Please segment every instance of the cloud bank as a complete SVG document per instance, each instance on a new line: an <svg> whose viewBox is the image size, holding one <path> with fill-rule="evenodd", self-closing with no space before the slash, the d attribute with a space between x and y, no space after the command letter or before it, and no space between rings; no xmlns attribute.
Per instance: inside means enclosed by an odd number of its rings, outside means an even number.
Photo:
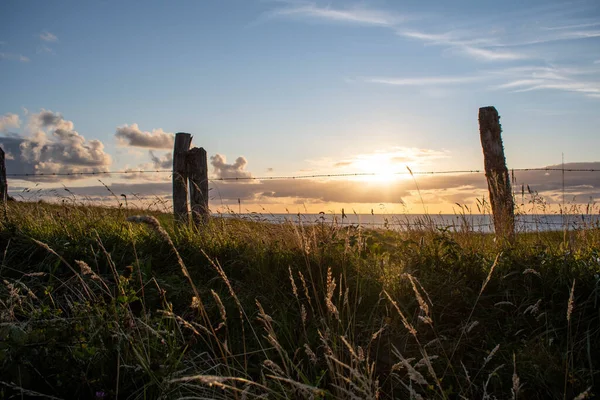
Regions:
<svg viewBox="0 0 600 400"><path fill-rule="evenodd" d="M19 147L21 159L32 167L33 172L46 174L61 173L95 172L108 171L113 159L104 150L104 144L98 140L87 140L75 130L73 122L65 119L59 114L51 111L43 110L39 113L29 116L29 126L32 131L31 135L20 139Z"/></svg>
<svg viewBox="0 0 600 400"><path fill-rule="evenodd" d="M9 128L18 128L20 125L20 119L18 115L17 114L9 113L4 114L6 115L0 116L0 132L7 132Z"/></svg>
<svg viewBox="0 0 600 400"><path fill-rule="evenodd" d="M210 158L211 163L215 177L218 179L245 178L251 177L250 172L246 171L245 168L247 164L247 161L245 157L238 157L233 164L228 164L226 161L226 157L220 154L216 154Z"/></svg>
<svg viewBox="0 0 600 400"><path fill-rule="evenodd" d="M165 132L161 129L154 129L152 132L140 130L138 124L135 123L130 125L124 125L116 129L115 135L120 145L145 148L162 149L172 149L174 144L174 133Z"/></svg>

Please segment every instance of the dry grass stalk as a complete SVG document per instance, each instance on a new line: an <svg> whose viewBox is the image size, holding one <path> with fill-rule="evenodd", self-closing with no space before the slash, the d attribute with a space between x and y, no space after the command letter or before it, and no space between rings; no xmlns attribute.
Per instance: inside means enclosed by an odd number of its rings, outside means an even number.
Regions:
<svg viewBox="0 0 600 400"><path fill-rule="evenodd" d="M520 380L517 374L516 363L516 357L514 353L513 354L513 366L512 385L511 392L513 400L517 400L518 399L518 395L521 387L520 382Z"/></svg>
<svg viewBox="0 0 600 400"><path fill-rule="evenodd" d="M575 397L574 400L583 400L589 398L590 398L591 394L592 387L591 386L586 389L586 390Z"/></svg>
<svg viewBox="0 0 600 400"><path fill-rule="evenodd" d="M524 314L530 313L531 315L536 316L537 316L539 312L539 308L541 304L542 299L540 299L533 305L531 305L526 308L524 312Z"/></svg>
<svg viewBox="0 0 600 400"><path fill-rule="evenodd" d="M385 329L386 327L386 325L383 326L371 336L371 341L373 341L377 339Z"/></svg>
<svg viewBox="0 0 600 400"><path fill-rule="evenodd" d="M156 218L152 216L142 215L135 216L127 217L127 221L137 223L143 223L151 227L164 241L168 243L170 247L173 251L176 256L179 265L183 274L188 280L193 290L196 297L200 303L203 309L204 309L202 301L198 291L192 279L190 274L179 253L173 243L169 235Z"/></svg>
<svg viewBox="0 0 600 400"><path fill-rule="evenodd" d="M314 309L312 304L310 294L309 296L309 291L307 283L304 276L301 271L298 271L298 274L300 278L303 288L305 296L308 302L310 307L314 314Z"/></svg>
<svg viewBox="0 0 600 400"><path fill-rule="evenodd" d="M316 365L318 360L316 354L315 354L307 343L305 343L303 347L304 347L305 351L306 354L313 365Z"/></svg>
<svg viewBox="0 0 600 400"><path fill-rule="evenodd" d="M568 322L570 322L572 313L574 308L574 296L575 280L573 280L572 287L571 287L566 316Z"/></svg>
<svg viewBox="0 0 600 400"><path fill-rule="evenodd" d="M418 290L413 277L411 274L404 274L409 280L418 303L421 311L428 317L430 317L429 311L430 312L428 304L426 303Z"/></svg>
<svg viewBox="0 0 600 400"><path fill-rule="evenodd" d="M485 357L484 362L482 368L486 366L492 359L493 357L499 349L500 348L500 344L497 344L490 352L486 358Z"/></svg>
<svg viewBox="0 0 600 400"><path fill-rule="evenodd" d="M409 322L404 314L400 309L398 305L384 289L384 294L385 294L400 316L403 324L410 334L414 336L416 338L417 331L416 330Z"/></svg>
<svg viewBox="0 0 600 400"><path fill-rule="evenodd" d="M284 375L284 371L274 362L271 360L268 359L263 362L263 365L274 373L280 376L282 376Z"/></svg>
<svg viewBox="0 0 600 400"><path fill-rule="evenodd" d="M211 288L211 293L216 303L219 310L220 316L223 324L224 323L225 324L227 320L227 317L226 310L221 300L219 295L213 290Z"/></svg>
<svg viewBox="0 0 600 400"><path fill-rule="evenodd" d="M289 275L290 280L292 288L292 292L296 298L297 300L298 298L298 293L294 278L292 272L291 267L288 267Z"/></svg>
<svg viewBox="0 0 600 400"><path fill-rule="evenodd" d="M346 347L352 356L355 360L358 360L359 358L353 347L344 336L340 336L340 339L342 342Z"/></svg>
<svg viewBox="0 0 600 400"><path fill-rule="evenodd" d="M464 328L464 332L466 333L470 333L473 329L479 325L479 321L474 321L472 322Z"/></svg>
<svg viewBox="0 0 600 400"><path fill-rule="evenodd" d="M487 392L487 388L490 382L492 377L501 369L504 368L505 364L501 364L489 373L487 378L483 386L483 392L484 390L483 396L483 400L488 400L492 398L490 396Z"/></svg>
<svg viewBox="0 0 600 400"><path fill-rule="evenodd" d="M496 257L494 263L493 263L487 276L486 279L482 285L479 295L481 296L485 288L491 279L491 277L498 263L499 259L502 254L503 253L499 253Z"/></svg>
<svg viewBox="0 0 600 400"><path fill-rule="evenodd" d="M218 387L222 389L243 393L242 389L229 385L225 384L225 382L237 382L261 388L262 389L269 393L273 392L269 388L256 382L243 378L229 376L209 375L192 375L194 376L189 376L170 380L169 383L179 383L196 382L211 387Z"/></svg>
<svg viewBox="0 0 600 400"><path fill-rule="evenodd" d="M328 312L333 315L336 320L340 321L339 311L335 305L332 300L334 293L336 287L335 278L332 277L332 273L331 268L328 268L326 286L326 294L325 301Z"/></svg>
<svg viewBox="0 0 600 400"><path fill-rule="evenodd" d="M96 296L90 291L88 287L83 280L83 279L77 272L65 259L46 244L42 242L32 238L30 238L33 242L58 258L77 276L80 281L85 292L88 298L96 299Z"/></svg>
<svg viewBox="0 0 600 400"><path fill-rule="evenodd" d="M397 353L400 359L400 362L393 365L392 367L392 371L397 370L401 370L402 368L406 369L407 374L410 380L420 385L428 386L427 380L423 376L420 372L419 372L410 364L409 360L405 359L400 353Z"/></svg>
<svg viewBox="0 0 600 400"><path fill-rule="evenodd" d="M287 383L292 386L300 390L301 394L308 396L304 398L314 398L313 396L325 396L325 391L321 389L305 384L295 381L291 379L279 376L270 375L266 375L266 377L283 382Z"/></svg>
<svg viewBox="0 0 600 400"><path fill-rule="evenodd" d="M532 274L538 277L539 278L541 278L541 274L537 271L533 269L529 268L528 268L524 270L522 274L524 275L528 274Z"/></svg>

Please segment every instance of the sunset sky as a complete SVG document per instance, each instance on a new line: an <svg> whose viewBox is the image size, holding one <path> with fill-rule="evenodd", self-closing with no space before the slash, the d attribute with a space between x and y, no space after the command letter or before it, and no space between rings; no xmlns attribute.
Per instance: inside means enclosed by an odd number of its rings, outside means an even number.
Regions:
<svg viewBox="0 0 600 400"><path fill-rule="evenodd" d="M560 164L563 152L567 167L600 168L600 2L594 0L562 2L534 1L291 1L273 0L138 2L4 0L0 6L0 143L7 153L7 173L107 171L131 169L170 169L173 134L182 131L194 134L193 145L205 147L210 157L211 177L256 177L332 173L416 171L470 170L484 168L477 119L478 107L494 105L500 113L508 168L542 167ZM383 175L375 178L323 180L259 180L247 183L212 183L212 210L241 201L247 211L327 211L344 206L362 213L383 207L394 212L450 212L457 202L471 205L486 192L485 179L479 174L421 177ZM12 195L30 196L39 188L70 188L73 193L98 201L110 198L96 178L70 179L8 179ZM171 185L168 173L102 177L115 193L168 197ZM600 173L566 173L567 200L583 203L600 198ZM551 203L562 200L561 173L525 172L516 174L519 193L522 183L542 193Z"/></svg>

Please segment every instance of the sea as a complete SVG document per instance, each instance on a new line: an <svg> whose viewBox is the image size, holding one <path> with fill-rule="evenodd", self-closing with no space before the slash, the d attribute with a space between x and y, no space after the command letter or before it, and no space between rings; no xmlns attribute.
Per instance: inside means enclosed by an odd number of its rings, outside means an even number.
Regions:
<svg viewBox="0 0 600 400"><path fill-rule="evenodd" d="M264 214L258 213L232 214L220 214L216 216L222 217L273 223L290 223L307 225L318 224L335 224L339 226L347 226L377 229L387 229L401 231L432 228L454 232L471 232L490 233L494 231L493 217L489 215L473 214L368 214L336 214L332 213L310 214ZM595 228L600 228L600 214L524 214L515 216L515 231L520 232L528 232L576 230Z"/></svg>

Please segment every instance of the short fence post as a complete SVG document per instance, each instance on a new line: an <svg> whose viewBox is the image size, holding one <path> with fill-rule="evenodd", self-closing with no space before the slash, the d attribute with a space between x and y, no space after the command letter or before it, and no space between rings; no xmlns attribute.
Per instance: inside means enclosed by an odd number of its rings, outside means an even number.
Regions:
<svg viewBox="0 0 600 400"><path fill-rule="evenodd" d="M208 193L208 174L207 153L204 148L193 148L187 152L187 166L190 190L190 199L193 222L197 227L208 222L209 214L208 202L209 198Z"/></svg>
<svg viewBox="0 0 600 400"><path fill-rule="evenodd" d="M187 153L191 144L192 136L188 133L177 133L175 137L173 160L173 205L174 215L176 223L184 224L187 223L189 210L188 205L188 179L186 165Z"/></svg>
<svg viewBox="0 0 600 400"><path fill-rule="evenodd" d="M479 118L480 136L484 157L485 170L493 215L495 231L497 236L507 238L511 243L514 239L514 203L512 195L511 185L505 158L501 135L501 126L499 122L499 116L495 107L483 107L479 109Z"/></svg>
<svg viewBox="0 0 600 400"><path fill-rule="evenodd" d="M8 189L6 175L5 158L5 154L4 150L0 147L0 202L6 203L8 196Z"/></svg>

